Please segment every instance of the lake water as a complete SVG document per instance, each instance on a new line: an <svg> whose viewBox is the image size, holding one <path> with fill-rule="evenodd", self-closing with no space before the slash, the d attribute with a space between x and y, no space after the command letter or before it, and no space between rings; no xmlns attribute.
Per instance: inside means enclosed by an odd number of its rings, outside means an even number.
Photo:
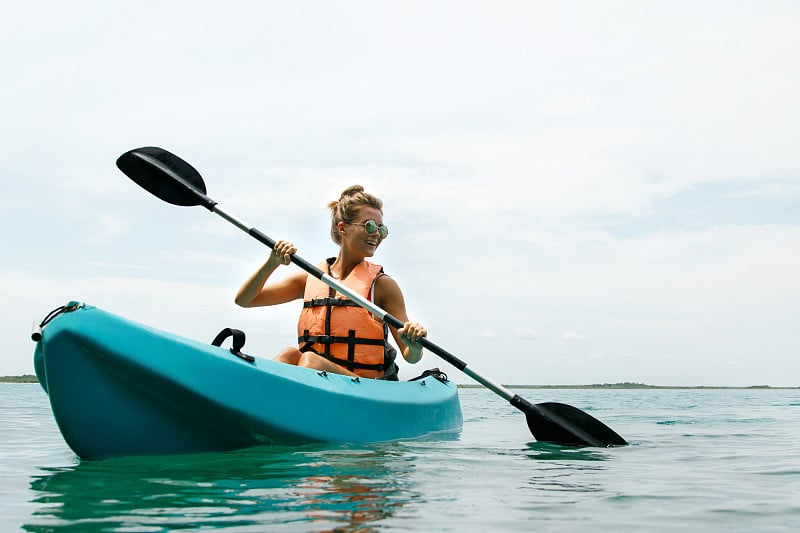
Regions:
<svg viewBox="0 0 800 533"><path fill-rule="evenodd" d="M243 532L392 531L725 531L800 531L800 390L597 390L529 389L518 391L530 401L562 401L590 412L625 437L632 446L610 449L574 449L534 442L522 414L486 389L461 389L460 394L464 415L463 431L432 438L368 445L321 445L273 448L265 447L225 453L80 462L65 444L55 424L46 395L37 384L0 384L0 531L69 532L153 532L208 529Z"/></svg>

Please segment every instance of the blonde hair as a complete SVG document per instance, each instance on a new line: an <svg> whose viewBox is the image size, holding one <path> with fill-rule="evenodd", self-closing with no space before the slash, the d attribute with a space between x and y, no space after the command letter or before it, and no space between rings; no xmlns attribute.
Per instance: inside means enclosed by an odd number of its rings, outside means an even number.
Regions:
<svg viewBox="0 0 800 533"><path fill-rule="evenodd" d="M382 212L383 202L375 196L365 192L363 186L359 185L354 185L344 190L338 200L329 202L328 207L331 211L331 227L330 234L332 239L336 244L341 245L341 238L338 228L338 223L343 222L347 224L353 223L356 219L361 208L365 206L372 207Z"/></svg>

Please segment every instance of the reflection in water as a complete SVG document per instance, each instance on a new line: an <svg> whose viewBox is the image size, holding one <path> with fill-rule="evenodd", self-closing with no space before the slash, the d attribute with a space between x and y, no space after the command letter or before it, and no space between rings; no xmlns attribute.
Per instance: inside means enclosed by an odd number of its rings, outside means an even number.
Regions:
<svg viewBox="0 0 800 533"><path fill-rule="evenodd" d="M577 447L560 445L546 442L529 442L527 448L527 457L536 460L555 461L559 460L570 461L585 461L589 462L604 461L608 460L612 456L608 453L608 449L595 447Z"/></svg>
<svg viewBox="0 0 800 533"><path fill-rule="evenodd" d="M256 448L235 452L183 456L126 458L81 463L74 467L55 469L31 481L37 512L24 527L26 531L163 531L196 527L213 528L250 528L273 531L293 525L303 531L372 531L378 522L392 516L406 503L419 497L408 479L414 464L390 443L380 445L318 446Z"/></svg>
<svg viewBox="0 0 800 533"><path fill-rule="evenodd" d="M611 457L604 448L588 447L573 447L541 442L530 442L526 451L526 457L539 461L546 461L548 465L538 468L536 475L529 480L529 486L535 489L534 496L537 504L545 504L564 500L564 494L570 494L570 503L575 503L581 499L581 494L598 493L604 490L603 484L592 481L592 473L599 473L605 470L602 463Z"/></svg>

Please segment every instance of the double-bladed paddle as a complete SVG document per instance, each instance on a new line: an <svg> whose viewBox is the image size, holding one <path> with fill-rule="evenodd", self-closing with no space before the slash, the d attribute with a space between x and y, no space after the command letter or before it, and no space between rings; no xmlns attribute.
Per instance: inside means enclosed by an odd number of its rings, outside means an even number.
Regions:
<svg viewBox="0 0 800 533"><path fill-rule="evenodd" d="M568 445L604 447L618 445L627 445L626 441L609 427L580 409L561 403L550 402L533 404L473 369L469 368L466 363L426 338L417 340L424 347L505 399L525 414L529 428L536 440ZM227 220L270 248L274 248L275 241L260 231L220 208L217 203L206 195L205 183L197 170L176 155L157 147L142 147L125 153L118 158L117 165L121 171L139 185L162 200L171 204L183 206L202 206ZM293 253L291 261L308 273L352 300L391 326L397 328L403 328L403 322L351 290L341 282Z"/></svg>

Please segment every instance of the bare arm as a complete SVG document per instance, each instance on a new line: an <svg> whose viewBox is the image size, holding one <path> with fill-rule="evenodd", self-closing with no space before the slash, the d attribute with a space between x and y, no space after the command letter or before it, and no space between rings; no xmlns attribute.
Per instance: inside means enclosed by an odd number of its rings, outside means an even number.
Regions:
<svg viewBox="0 0 800 533"><path fill-rule="evenodd" d="M296 249L292 244L285 241L278 241L266 262L242 285L235 298L235 304L244 307L269 306L287 302L303 297L306 279L307 275L303 271L293 274L275 283L266 284L267 278L281 265L290 265L290 254L295 253Z"/></svg>
<svg viewBox="0 0 800 533"><path fill-rule="evenodd" d="M397 329L390 327L394 338L398 345L404 358L410 363L417 363L422 357L422 346L415 341L427 335L426 329L418 323L410 322L407 315L403 294L396 282L390 276L385 275L378 278L375 288L375 303L390 314L404 323L403 329Z"/></svg>

